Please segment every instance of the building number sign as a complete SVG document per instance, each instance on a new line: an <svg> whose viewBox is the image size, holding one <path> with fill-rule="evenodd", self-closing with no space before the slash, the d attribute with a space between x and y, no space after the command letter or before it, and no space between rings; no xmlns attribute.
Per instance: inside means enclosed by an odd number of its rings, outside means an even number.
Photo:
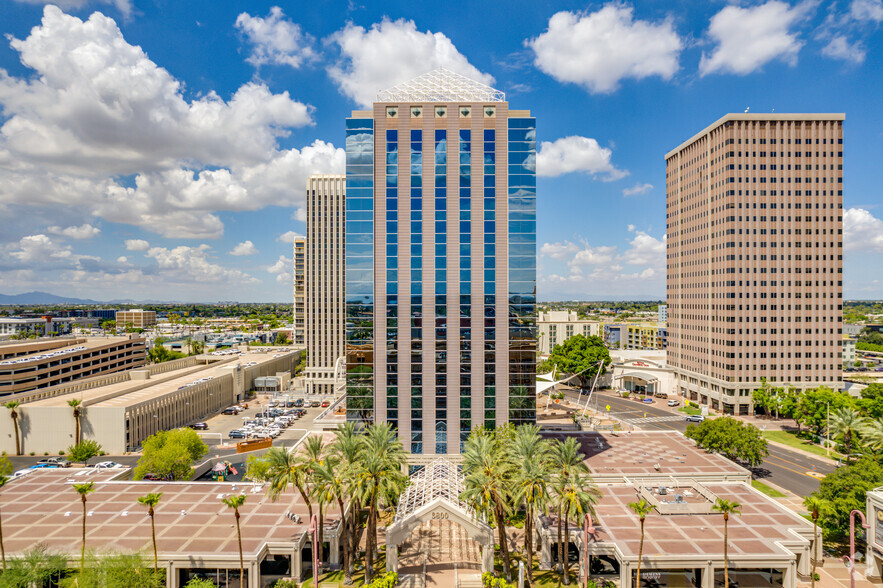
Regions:
<svg viewBox="0 0 883 588"><path fill-rule="evenodd" d="M437 512L432 512L431 516L432 520L447 520L449 517L449 513L442 511L435 511Z"/></svg>

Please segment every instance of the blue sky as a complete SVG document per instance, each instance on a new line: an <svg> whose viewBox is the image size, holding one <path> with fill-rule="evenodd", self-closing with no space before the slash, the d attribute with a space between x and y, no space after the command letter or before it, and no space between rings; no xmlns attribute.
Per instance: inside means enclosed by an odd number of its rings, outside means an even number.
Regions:
<svg viewBox="0 0 883 588"><path fill-rule="evenodd" d="M0 293L36 290L101 299L289 301L291 235L303 233L304 178L310 173L343 171L343 119L370 101L376 92L441 65L505 91L512 108L530 109L538 120L538 292L541 300L664 295L664 153L728 112L845 112L844 189L845 297L883 299L883 199L875 173L883 156L883 0L731 2L652 1L629 3L448 1L444 5L416 2L182 2L178 0L67 0L50 6L39 0L5 0L0 7L0 167Z"/></svg>

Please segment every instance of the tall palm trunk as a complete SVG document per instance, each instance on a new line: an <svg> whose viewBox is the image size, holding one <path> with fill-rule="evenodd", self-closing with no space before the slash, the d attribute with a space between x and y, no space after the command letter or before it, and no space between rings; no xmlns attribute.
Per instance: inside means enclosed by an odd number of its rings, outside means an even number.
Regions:
<svg viewBox="0 0 883 588"><path fill-rule="evenodd" d="M0 517L0 556L2 556L2 569L5 573L6 567L5 549L3 544L2 523L2 517Z"/></svg>
<svg viewBox="0 0 883 588"><path fill-rule="evenodd" d="M82 532L81 555L81 570L84 570L85 558L86 534L86 518L87 514L86 505L87 501L85 495L82 495L81 498L83 514L82 521Z"/></svg>
<svg viewBox="0 0 883 588"><path fill-rule="evenodd" d="M343 533L341 540L343 551L342 569L343 568L345 577L344 584L351 584L352 582L351 574L349 570L349 539L347 519L345 511L345 506L343 500L337 496L337 500L340 512L342 533Z"/></svg>
<svg viewBox="0 0 883 588"><path fill-rule="evenodd" d="M357 498L351 502L351 511L349 519L351 532L350 539L350 546L351 556L349 564L349 571L351 577L354 572L355 560L357 560L362 533L361 524L361 512L362 508L360 500Z"/></svg>
<svg viewBox="0 0 883 588"><path fill-rule="evenodd" d="M495 503L494 513L500 542L501 557L507 582L511 582L511 568L509 556L508 544L505 531L502 506L498 500Z"/></svg>
<svg viewBox="0 0 883 588"><path fill-rule="evenodd" d="M818 547L817 543L818 539L818 529L817 525L818 517L818 512L814 511L812 514L814 529L813 549L811 561L812 566L811 579L811 588L815 588L815 579L817 564L817 557ZM0 546L2 546L2 537L0 537Z"/></svg>
<svg viewBox="0 0 883 588"><path fill-rule="evenodd" d="M638 562L637 571L637 577L636 588L640 588L641 578L641 569L643 549L644 537L644 525L645 521L642 517L640 520L640 528L641 534L639 546Z"/></svg>
<svg viewBox="0 0 883 588"><path fill-rule="evenodd" d="M241 537L240 520L240 513L236 508L235 514L237 533L240 563L240 588L244 588L244 563L242 543Z"/></svg>
<svg viewBox="0 0 883 588"><path fill-rule="evenodd" d="M323 503L320 499L318 507L319 512L318 516L317 541L318 554L317 556L319 564L319 570L320 572L323 566L324 546L324 514Z"/></svg>
<svg viewBox="0 0 883 588"><path fill-rule="evenodd" d="M526 562L528 585L532 586L533 584L532 568L533 560L533 506L529 503L526 509L526 513L527 517L525 523L525 542Z"/></svg>
<svg viewBox="0 0 883 588"><path fill-rule="evenodd" d="M16 448L16 455L22 455L21 445L20 438L18 422L18 416L17 412L13 410L11 413L11 417L13 421L14 427L14 432Z"/></svg>
<svg viewBox="0 0 883 588"><path fill-rule="evenodd" d="M158 560L156 539L155 528L154 508L150 505L148 513L151 521L151 528L152 542L154 554L154 572L156 573L158 570Z"/></svg>
<svg viewBox="0 0 883 588"><path fill-rule="evenodd" d="M564 549L562 562L563 568L563 585L569 585L569 520L570 504L568 504L564 514Z"/></svg>
<svg viewBox="0 0 883 588"><path fill-rule="evenodd" d="M558 566L558 571L563 573L563 562L562 551L563 547L562 528L562 508L560 503L557 508L557 544Z"/></svg>
<svg viewBox="0 0 883 588"><path fill-rule="evenodd" d="M847 431L844 436L846 447L846 463L848 466L850 462L851 452L851 432Z"/></svg>
<svg viewBox="0 0 883 588"><path fill-rule="evenodd" d="M80 413L78 408L74 408L75 430L75 445L80 442L80 434L81 430L80 423Z"/></svg>
<svg viewBox="0 0 883 588"><path fill-rule="evenodd" d="M728 575L728 514L726 511L723 515L724 519L724 588L729 588Z"/></svg>
<svg viewBox="0 0 883 588"><path fill-rule="evenodd" d="M368 525L366 543L365 585L370 584L373 574L374 554L373 541L376 536L375 530L376 522L376 502L377 498L376 489L372 491L369 503L369 510Z"/></svg>

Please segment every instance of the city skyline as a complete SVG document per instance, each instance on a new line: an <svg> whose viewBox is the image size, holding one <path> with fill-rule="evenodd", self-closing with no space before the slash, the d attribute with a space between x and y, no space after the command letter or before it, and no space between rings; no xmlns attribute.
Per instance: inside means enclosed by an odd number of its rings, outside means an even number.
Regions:
<svg viewBox="0 0 883 588"><path fill-rule="evenodd" d="M498 88L538 117L538 230L538 299L664 297L665 152L706 125L730 112L846 112L844 135L851 146L844 177L844 299L882 298L883 271L874 257L883 249L883 225L873 171L882 151L877 93L883 76L876 23L883 21L883 3L867 0L820 4L771 2L729 6L682 2L664 9L647 3L538 6L519 3L498 29L485 30L419 6L391 3L298 13L255 1L202 13L192 7L126 1L60 2L65 12L30 0L5 4L2 32L12 37L0 44L0 125L0 209L7 221L0 230L0 279L6 294L37 290L92 299L283 301L290 297L291 237L305 233L303 185L309 173L343 173L343 117L382 90L441 65ZM406 58L392 59L403 44L414 49ZM462 4L460 10L489 9L490 5ZM731 20L751 22L749 29L726 25Z"/></svg>

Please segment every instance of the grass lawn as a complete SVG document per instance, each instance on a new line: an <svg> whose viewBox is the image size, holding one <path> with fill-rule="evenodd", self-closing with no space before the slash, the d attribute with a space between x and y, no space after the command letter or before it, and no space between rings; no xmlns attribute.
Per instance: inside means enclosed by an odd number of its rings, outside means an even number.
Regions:
<svg viewBox="0 0 883 588"><path fill-rule="evenodd" d="M685 406L678 408L678 411L688 415L697 415L701 414L701 409L688 406Z"/></svg>
<svg viewBox="0 0 883 588"><path fill-rule="evenodd" d="M752 486L764 494L772 498L781 498L786 496L786 495L763 483L757 480L752 480Z"/></svg>
<svg viewBox="0 0 883 588"><path fill-rule="evenodd" d="M332 572L326 572L320 575L319 580L319 584L321 588L331 587L338 588L344 588L344 572L341 570ZM363 570L364 559L360 558L356 562L356 568L353 574L353 583L345 588L355 588L364 586L364 568ZM379 553L379 559L374 562L375 578L383 576L386 572L385 552ZM301 584L302 588L312 588L315 586L312 573L306 573L304 582Z"/></svg>
<svg viewBox="0 0 883 588"><path fill-rule="evenodd" d="M826 449L819 445L804 439L798 438L795 432L775 430L763 431L764 438L801 450L820 456L826 457ZM829 456L833 459L837 459L843 456L832 449Z"/></svg>

